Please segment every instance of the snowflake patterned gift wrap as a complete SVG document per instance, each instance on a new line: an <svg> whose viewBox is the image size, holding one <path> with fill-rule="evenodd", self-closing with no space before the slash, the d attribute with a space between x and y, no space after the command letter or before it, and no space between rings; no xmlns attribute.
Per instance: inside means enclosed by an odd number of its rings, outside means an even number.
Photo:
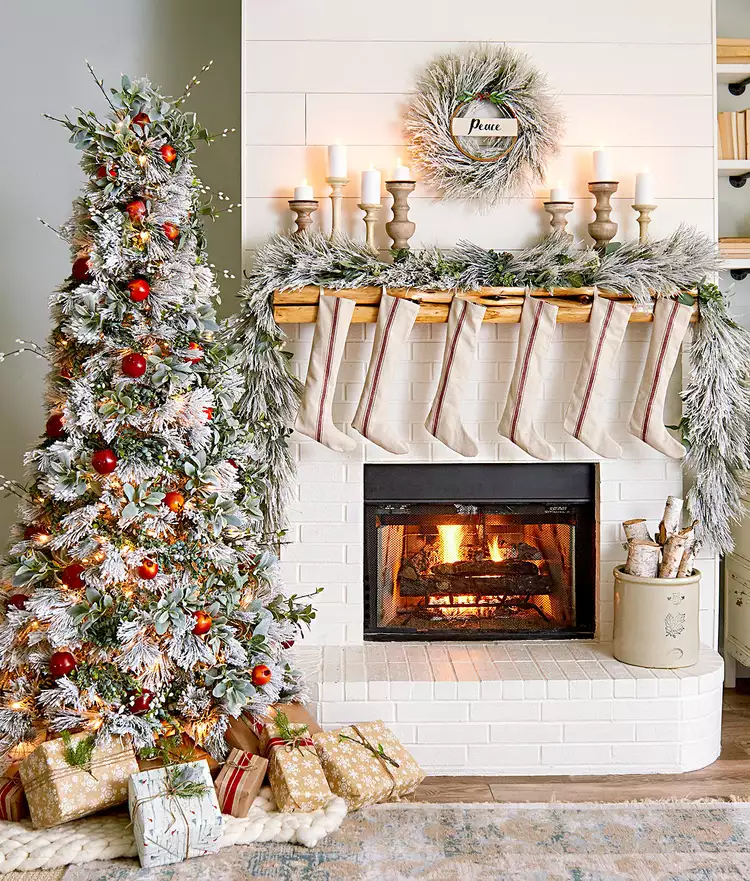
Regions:
<svg viewBox="0 0 750 881"><path fill-rule="evenodd" d="M129 781L129 808L138 855L143 868L175 863L190 858L217 852L223 829L223 821L208 765L205 760L134 773Z"/></svg>
<svg viewBox="0 0 750 881"><path fill-rule="evenodd" d="M49 828L125 802L128 797L128 782L130 775L139 770L135 754L129 739L116 738L95 747L90 755L90 760L83 766L69 764L66 758L69 749L78 747L91 735L80 734L71 736L68 744L61 738L47 740L41 744L18 766L34 828Z"/></svg>
<svg viewBox="0 0 750 881"><path fill-rule="evenodd" d="M426 775L411 755L381 720L347 727L314 735L313 740L332 792L345 800L349 809L354 810L373 804L396 800L413 794Z"/></svg>
<svg viewBox="0 0 750 881"><path fill-rule="evenodd" d="M307 726L290 723L284 713L278 713L275 723L265 723L260 738L261 748L264 756L269 759L268 778L279 811L286 813L296 811L310 812L325 807L333 797ZM280 718L283 722L279 728Z"/></svg>

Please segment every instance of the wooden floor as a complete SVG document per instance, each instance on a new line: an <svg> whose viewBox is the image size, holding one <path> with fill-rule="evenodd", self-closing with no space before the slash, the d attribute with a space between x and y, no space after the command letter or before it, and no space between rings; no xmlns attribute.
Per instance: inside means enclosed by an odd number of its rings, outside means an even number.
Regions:
<svg viewBox="0 0 750 881"><path fill-rule="evenodd" d="M497 777L428 777L416 792L415 801L442 802L547 802L626 801L642 799L685 798L729 798L750 799L750 696L727 690L724 697L721 756L715 763L698 771L672 775L541 776Z"/></svg>

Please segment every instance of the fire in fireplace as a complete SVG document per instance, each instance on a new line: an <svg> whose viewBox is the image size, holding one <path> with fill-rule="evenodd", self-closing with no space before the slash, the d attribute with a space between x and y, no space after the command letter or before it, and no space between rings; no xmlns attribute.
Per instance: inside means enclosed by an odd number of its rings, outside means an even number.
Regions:
<svg viewBox="0 0 750 881"><path fill-rule="evenodd" d="M365 637L371 639L549 638L593 635L596 578L595 465L557 464L547 465L365 466Z"/></svg>

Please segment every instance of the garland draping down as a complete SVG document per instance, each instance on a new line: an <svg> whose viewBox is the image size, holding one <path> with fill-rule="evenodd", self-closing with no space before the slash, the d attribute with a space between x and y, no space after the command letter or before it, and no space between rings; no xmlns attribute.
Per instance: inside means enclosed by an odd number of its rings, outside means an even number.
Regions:
<svg viewBox="0 0 750 881"><path fill-rule="evenodd" d="M639 307L650 305L653 296L670 298L698 287L701 313L690 350L693 368L684 397L683 435L691 447L684 463L695 479L687 498L692 515L703 524L703 543L720 554L732 551L731 525L741 514L742 470L749 466L750 394L744 382L750 360L750 334L728 317L726 301L714 286L703 283L706 277L720 270L720 257L709 237L682 225L670 237L645 243L626 243L601 256L593 247L576 247L557 232L531 248L513 253L488 249L464 242L448 253L434 248L397 254L393 263L384 263L363 243L338 235L331 240L319 233L273 236L261 250L241 296L241 311L229 328L246 364L246 388L242 403L245 415L266 427L257 441L268 463L269 487L266 512L268 530L280 530L293 466L286 442L298 403L300 383L291 373L283 348L285 337L273 318L273 293L277 290L295 290L311 284L336 289L376 286L440 290L475 290L486 285L540 289L590 287L631 295Z"/></svg>

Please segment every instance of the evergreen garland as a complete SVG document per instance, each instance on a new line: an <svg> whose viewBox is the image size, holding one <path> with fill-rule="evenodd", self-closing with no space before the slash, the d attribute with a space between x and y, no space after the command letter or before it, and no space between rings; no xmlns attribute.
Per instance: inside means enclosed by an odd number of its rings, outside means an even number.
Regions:
<svg viewBox="0 0 750 881"><path fill-rule="evenodd" d="M578 247L556 232L531 248L512 253L463 242L450 252L433 248L395 253L393 263L384 263L362 242L338 235L330 239L318 232L273 236L261 250L241 295L241 311L231 325L231 340L241 353L247 382L241 405L247 418L264 423L263 448L275 472L265 504L268 531L283 529L283 510L294 468L285 442L297 409L300 384L290 371L284 347L284 334L273 319L273 292L295 290L309 285L335 289L381 286L388 288L468 291L495 286L540 289L594 287L632 296L637 307L649 307L653 296L673 297L697 288L702 311L690 350L693 367L684 396L684 418L681 425L690 449L684 464L695 478L687 499L692 515L702 523L704 544L721 554L732 550L730 526L741 514L742 471L748 467L748 432L750 428L750 396L744 381L750 362L750 335L728 317L726 302L716 288L703 282L721 267L718 251L708 237L687 226L681 226L665 239L614 245L603 256L593 247Z"/></svg>

